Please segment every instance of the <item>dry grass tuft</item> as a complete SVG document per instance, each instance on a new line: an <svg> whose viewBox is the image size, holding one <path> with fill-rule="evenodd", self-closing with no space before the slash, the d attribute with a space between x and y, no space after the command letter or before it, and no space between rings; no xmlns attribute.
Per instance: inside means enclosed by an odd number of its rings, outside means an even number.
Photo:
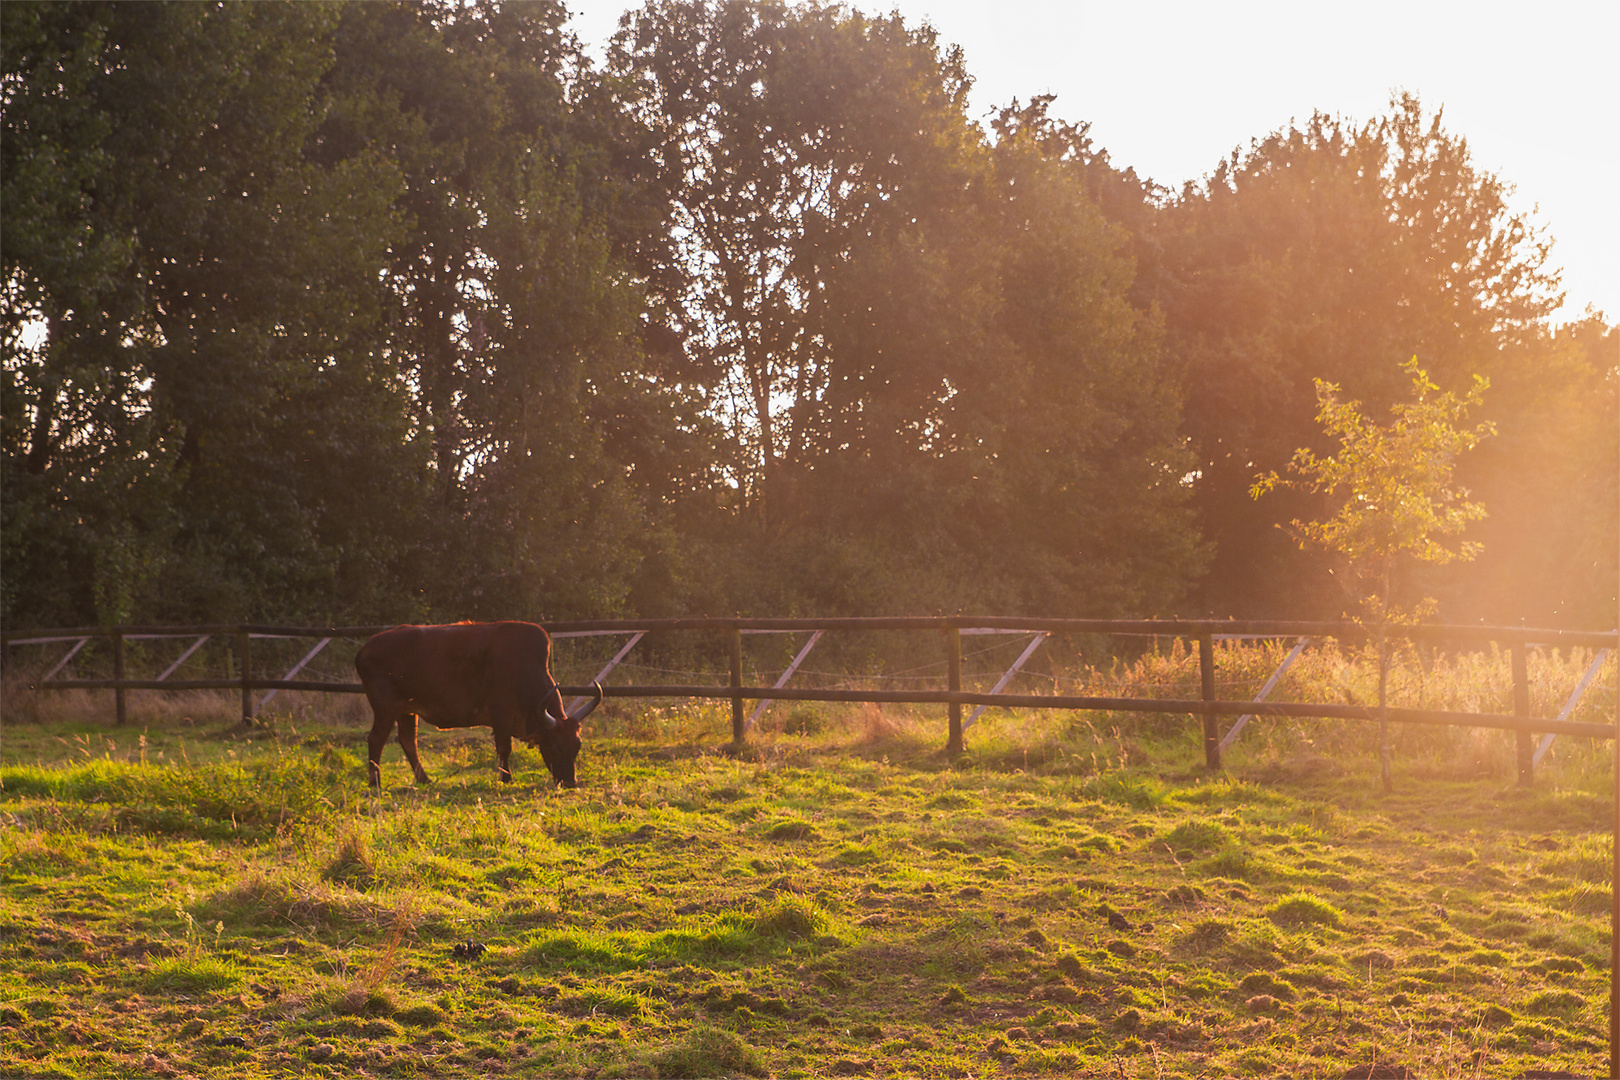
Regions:
<svg viewBox="0 0 1620 1080"><path fill-rule="evenodd" d="M892 741L903 733L909 732L914 725L902 723L898 715L886 712L880 704L868 702L859 705L854 721L860 740L864 743L871 744Z"/></svg>

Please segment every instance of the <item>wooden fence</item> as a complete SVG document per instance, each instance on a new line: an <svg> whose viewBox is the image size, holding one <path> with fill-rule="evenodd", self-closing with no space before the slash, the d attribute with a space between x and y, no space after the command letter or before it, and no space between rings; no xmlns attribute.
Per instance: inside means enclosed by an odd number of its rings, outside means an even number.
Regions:
<svg viewBox="0 0 1620 1080"><path fill-rule="evenodd" d="M765 704L771 700L941 704L947 706L949 754L963 750L963 731L988 706L1192 715L1202 721L1206 765L1219 769L1221 755L1249 719L1258 716L1326 718L1489 728L1516 732L1519 783L1529 784L1535 767L1555 735L1612 739L1615 726L1568 720L1608 653L1620 645L1620 634L1506 627L1432 625L1401 629L1403 639L1450 645L1506 644L1511 652L1514 710L1511 715L1327 703L1283 702L1264 700L1310 640L1363 640L1369 632L1354 623L1208 620L1118 620L951 616L929 617L786 619L740 617L569 621L544 624L555 638L618 634L632 637L597 678L605 678L645 634L667 630L728 635L729 675L728 685L608 685L605 697L730 699L734 743L740 745ZM332 639L368 637L389 627L367 626L310 628L250 625L89 627L0 633L0 650L23 645L72 644L69 650L35 685L42 690L113 690L117 724L125 721L125 694L130 690L240 689L244 723L278 690L362 693L360 684L294 678ZM1201 694L1196 700L1006 693L1001 690L1045 637L1057 633L1128 637L1172 637L1198 642ZM785 685L822 634L836 631L932 631L942 635L947 687L943 690L806 689ZM1220 700L1216 693L1214 641L1230 637L1296 639L1295 648L1255 700ZM1526 656L1531 647L1593 647L1599 654L1558 717L1531 717ZM985 693L962 689L962 635L977 633L1021 633L1035 635L1030 645L992 691ZM743 686L741 641L744 634L806 632L814 634L774 687ZM184 654L155 679L126 678L125 641L156 638L196 638ZM167 677L208 639L223 636L232 639L238 674L229 678L171 680ZM253 676L253 641L265 638L317 638L319 643L280 679ZM114 670L112 679L53 679L91 639L110 638ZM564 694L587 694L589 686L563 686ZM1238 718L1223 735L1219 721L1224 715ZM760 702L751 719L745 716L744 701ZM980 707L965 724L961 713L964 706ZM271 691L255 704L253 692ZM1538 749L1531 736L1544 736Z"/></svg>

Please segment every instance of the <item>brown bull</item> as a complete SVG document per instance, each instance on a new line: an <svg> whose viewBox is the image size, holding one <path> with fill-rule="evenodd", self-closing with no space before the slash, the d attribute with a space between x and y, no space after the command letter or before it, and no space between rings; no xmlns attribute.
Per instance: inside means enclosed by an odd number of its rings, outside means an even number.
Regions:
<svg viewBox="0 0 1620 1080"><path fill-rule="evenodd" d="M369 739L369 783L380 790L380 757L389 735L398 725L400 744L419 784L429 780L416 751L417 718L440 728L492 727L502 782L511 782L509 759L514 737L537 747L556 782L569 789L576 786L575 764L581 745L581 721L603 700L600 684L595 687L594 699L570 716L563 710L560 689L549 671L550 637L541 626L512 621L439 625L401 625L370 638L359 651L354 663L375 716Z"/></svg>

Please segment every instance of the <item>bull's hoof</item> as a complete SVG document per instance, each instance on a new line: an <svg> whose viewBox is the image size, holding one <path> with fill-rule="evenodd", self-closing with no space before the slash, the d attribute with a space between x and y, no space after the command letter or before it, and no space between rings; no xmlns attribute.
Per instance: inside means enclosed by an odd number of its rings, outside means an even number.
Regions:
<svg viewBox="0 0 1620 1080"><path fill-rule="evenodd" d="M470 941L455 944L452 951L453 955L458 958L475 959L479 958L483 953L487 951L487 947L481 943Z"/></svg>
<svg viewBox="0 0 1620 1080"><path fill-rule="evenodd" d="M415 782L420 785L428 785L432 783L431 778L424 772L416 775Z"/></svg>

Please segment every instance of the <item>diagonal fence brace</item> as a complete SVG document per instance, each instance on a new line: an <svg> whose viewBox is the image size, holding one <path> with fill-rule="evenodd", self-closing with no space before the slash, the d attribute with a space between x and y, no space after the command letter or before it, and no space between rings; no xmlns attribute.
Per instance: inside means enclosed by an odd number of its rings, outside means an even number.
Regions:
<svg viewBox="0 0 1620 1080"><path fill-rule="evenodd" d="M1300 637L1291 651L1255 697L1256 702L1265 700L1278 683L1282 677L1301 654L1309 641L1308 637ZM1219 742L1219 751L1224 753L1234 741L1244 726L1254 718L1254 714L1243 714L1235 721Z"/></svg>
<svg viewBox="0 0 1620 1080"><path fill-rule="evenodd" d="M41 684L46 682L66 666L72 659L90 640L87 636L79 639L75 645L40 679Z"/></svg>
<svg viewBox="0 0 1620 1080"><path fill-rule="evenodd" d="M176 661L157 676L157 681L164 681L209 639L210 635L202 635L185 650Z"/></svg>
<svg viewBox="0 0 1620 1080"><path fill-rule="evenodd" d="M638 642L645 636L645 631L636 631L629 640L596 676L594 682L601 683L618 665ZM574 699L567 711L572 713L590 699L583 695Z"/></svg>
<svg viewBox="0 0 1620 1080"><path fill-rule="evenodd" d="M295 675L305 667L333 638L325 637L282 677L284 681L291 681ZM254 710L255 714L274 698L278 692L278 689L271 689L260 699ZM193 648L201 644L200 640Z"/></svg>
<svg viewBox="0 0 1620 1080"><path fill-rule="evenodd" d="M1557 718L1558 722L1568 719L1579 703L1585 692L1598 674L1603 664L1612 650L1605 648L1598 650L1591 664L1568 698ZM1551 747L1556 735L1549 733L1544 736L1535 751L1532 760L1532 768L1539 766L1542 759Z"/></svg>
<svg viewBox="0 0 1620 1080"><path fill-rule="evenodd" d="M1000 693L1013 677L1046 639L1050 636L1049 632L1040 632L1035 635L1019 657L1013 663L991 690L992 694ZM980 704L962 725L964 731L971 727L990 706Z"/></svg>
<svg viewBox="0 0 1620 1080"><path fill-rule="evenodd" d="M795 673L803 661L821 638L824 631L818 628L796 655L788 667L775 683L772 689L782 689ZM771 699L761 698L748 720L748 726L753 727L766 709L771 703Z"/></svg>

